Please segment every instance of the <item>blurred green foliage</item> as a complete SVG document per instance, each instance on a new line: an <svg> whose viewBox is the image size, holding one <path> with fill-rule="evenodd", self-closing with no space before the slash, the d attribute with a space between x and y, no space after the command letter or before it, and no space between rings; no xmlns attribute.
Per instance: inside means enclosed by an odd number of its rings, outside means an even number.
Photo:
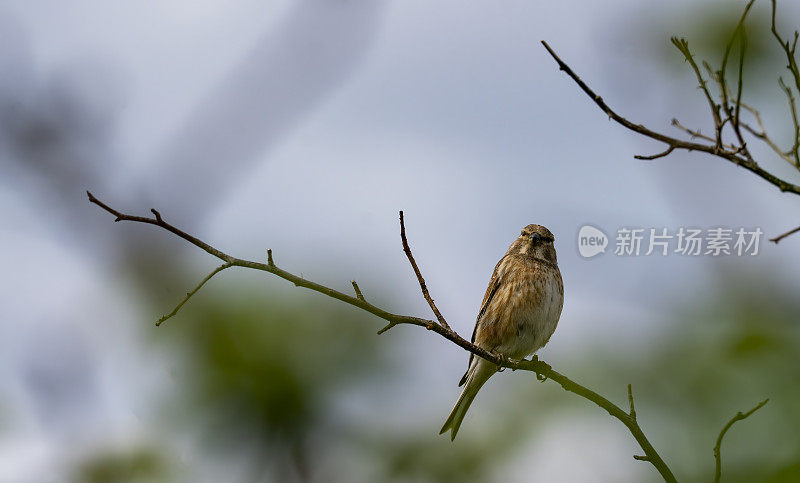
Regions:
<svg viewBox="0 0 800 483"><path fill-rule="evenodd" d="M691 79L695 77L681 55L668 40L673 36L686 39L693 54L705 77L709 77L702 65L702 61L707 61L715 71L720 68L726 45L733 39L732 50L728 65L727 78L734 88L738 77L739 34L735 31L745 7L745 2L714 1L699 3L688 10L675 9L658 19L660 24L658 29L663 31L663 35L653 36L652 29L643 33L645 42L658 46L654 50L657 60L677 75ZM743 72L746 90L751 91L762 87L777 96L777 77L786 73L780 69L784 54L771 33L771 8L769 2L755 2L744 23L746 50ZM793 31L798 25L792 25L781 29L785 32ZM779 30L783 24L781 14L776 19ZM778 13L787 9L778 2ZM710 85L712 92L717 92L713 80Z"/></svg>
<svg viewBox="0 0 800 483"><path fill-rule="evenodd" d="M316 434L336 425L329 408L335 396L349 384L368 380L385 369L373 323L363 320L369 316L339 303L309 296L288 300L271 297L255 287L239 286L235 291L222 293L209 290L192 300L192 306L178 317L169 321L170 349L184 355L184 373L180 382L185 385L178 405L187 425L204 428L203 440L214 449L251 455L254 473L264 473L283 478L293 474L304 480L311 471L308 454L310 441Z"/></svg>
<svg viewBox="0 0 800 483"><path fill-rule="evenodd" d="M515 453L512 448L530 438L528 412L517 409L519 398L502 398L499 411L477 416L471 421L477 427L454 443L436 433L450 406L439 408L435 422L415 414L398 429L381 421L380 412L400 412L412 400L422 409L430 404L424 392L415 396L407 392L420 389L398 365L406 357L431 357L417 352L398 330L378 337L379 321L368 314L315 294L299 292L297 297L279 298L264 292L263 287L237 284L235 289L219 291L208 288L194 297L180 314L162 327L157 334L165 350L181 355L182 365L175 376L178 398L174 401L167 419L176 428L200 428L205 450L219 459L234 455L248 467L246 481L351 481L359 475L367 481L417 481L421 482L490 481L492 472ZM337 405L349 389L377 386L379 392L390 390L391 386L400 386L405 398L353 420L342 418ZM324 462L343 447L356 456L341 463ZM338 475L320 474L324 467L340 465ZM491 416L493 424L480 426L481 419ZM397 349L403 354L400 358L388 356ZM453 399L458 393L454 380Z"/></svg>
<svg viewBox="0 0 800 483"><path fill-rule="evenodd" d="M121 452L111 451L94 454L80 465L73 473L73 481L84 483L139 483L165 481L169 478L169 463L165 461L161 455L149 448L139 448L131 451Z"/></svg>

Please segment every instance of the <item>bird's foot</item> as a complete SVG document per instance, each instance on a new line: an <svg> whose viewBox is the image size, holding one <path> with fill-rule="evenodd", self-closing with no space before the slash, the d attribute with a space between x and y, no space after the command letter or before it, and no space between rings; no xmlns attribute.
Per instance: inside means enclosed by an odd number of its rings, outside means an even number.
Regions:
<svg viewBox="0 0 800 483"><path fill-rule="evenodd" d="M502 360L508 363L513 364L517 362L519 362L514 360L507 357L503 354L493 350L488 351L493 355ZM505 366L498 366L497 372L502 372L506 370L508 368Z"/></svg>

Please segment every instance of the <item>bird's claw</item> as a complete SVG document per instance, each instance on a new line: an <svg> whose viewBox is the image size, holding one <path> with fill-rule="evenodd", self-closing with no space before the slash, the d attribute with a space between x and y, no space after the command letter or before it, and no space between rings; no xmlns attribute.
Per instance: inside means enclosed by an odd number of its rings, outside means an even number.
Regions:
<svg viewBox="0 0 800 483"><path fill-rule="evenodd" d="M508 358L507 357L507 362L512 365L517 365L521 363L521 361L516 359ZM516 371L516 368L514 367L511 368L512 371Z"/></svg>

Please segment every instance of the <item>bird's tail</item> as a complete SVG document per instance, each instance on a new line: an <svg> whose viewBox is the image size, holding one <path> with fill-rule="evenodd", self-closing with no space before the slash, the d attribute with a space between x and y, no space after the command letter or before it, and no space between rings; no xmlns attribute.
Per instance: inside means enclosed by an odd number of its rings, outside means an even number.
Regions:
<svg viewBox="0 0 800 483"><path fill-rule="evenodd" d="M469 369L466 375L466 382L463 390L450 414L444 424L439 434L444 434L447 430L451 430L451 441L454 440L466 413L478 392L486 381L497 371L497 366L479 357L474 357L472 366Z"/></svg>

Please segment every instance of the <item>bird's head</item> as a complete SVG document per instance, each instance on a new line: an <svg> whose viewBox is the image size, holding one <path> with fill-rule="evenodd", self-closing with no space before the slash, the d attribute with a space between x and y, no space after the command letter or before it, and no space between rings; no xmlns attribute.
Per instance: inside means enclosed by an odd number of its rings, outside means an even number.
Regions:
<svg viewBox="0 0 800 483"><path fill-rule="evenodd" d="M530 224L523 228L519 236L511 246L509 250L517 253L540 258L555 264L556 262L556 254L554 246L554 236L545 226L534 224Z"/></svg>

